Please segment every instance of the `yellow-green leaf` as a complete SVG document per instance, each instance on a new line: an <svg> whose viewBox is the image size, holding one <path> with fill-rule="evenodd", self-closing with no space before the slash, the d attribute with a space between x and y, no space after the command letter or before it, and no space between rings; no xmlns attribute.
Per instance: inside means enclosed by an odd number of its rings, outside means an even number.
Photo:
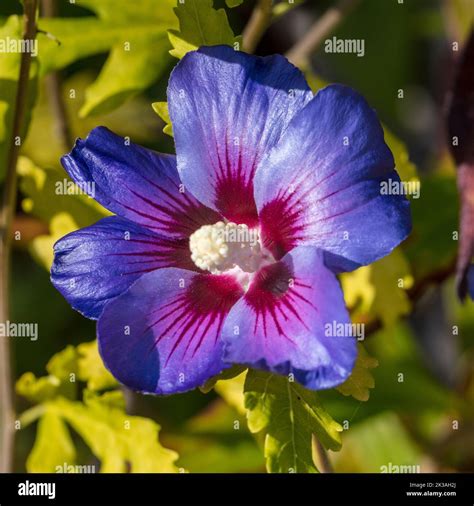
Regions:
<svg viewBox="0 0 474 506"><path fill-rule="evenodd" d="M341 385L337 387L337 390L345 396L351 396L360 401L368 401L370 394L369 389L374 388L375 382L370 369L377 367L378 363L377 359L369 356L364 347L359 343L358 350L358 356L352 373L348 379Z"/></svg>
<svg viewBox="0 0 474 506"><path fill-rule="evenodd" d="M251 432L256 433L262 432L265 436L264 451L268 472L290 473L294 472L303 473L317 472L312 455L312 438L314 434L326 449L339 450L341 445L340 433L342 428L326 411L322 405L316 392L307 390L297 383L282 376L254 370L249 370L245 382L245 406L247 410L248 425Z"/></svg>
<svg viewBox="0 0 474 506"><path fill-rule="evenodd" d="M236 48L240 47L240 37L236 38L229 24L226 13L224 9L214 9L212 0L187 0L183 3L179 3L174 10L179 22L179 29L169 30L168 35L173 48L170 52L171 55L179 59L183 57L189 51L195 50L201 46L209 46L222 44L233 46Z"/></svg>
<svg viewBox="0 0 474 506"><path fill-rule="evenodd" d="M365 319L366 315L370 314L380 318L385 326L392 326L402 316L409 313L411 306L406 290L412 286L413 280L408 262L401 250L396 249L389 255L368 266L362 267L351 273L345 273L341 275L341 280L347 305L353 309L353 316L357 317L361 315Z"/></svg>
<svg viewBox="0 0 474 506"><path fill-rule="evenodd" d="M172 125L170 120L167 102L154 102L152 105L153 109L158 115L165 123L163 130L164 133L172 137L173 137Z"/></svg>
<svg viewBox="0 0 474 506"><path fill-rule="evenodd" d="M53 412L47 412L41 418L38 423L37 436L32 450L26 462L26 468L29 473L53 473L58 472L58 467L64 470L64 465L71 466L75 464L76 456L76 451L67 426L59 416Z"/></svg>
<svg viewBox="0 0 474 506"><path fill-rule="evenodd" d="M130 465L130 472L141 473L178 472L178 468L174 464L178 456L175 452L165 448L157 441L160 428L154 421L141 417L129 416L121 410L109 404L103 403L98 399L90 399L87 405L58 398L48 408L68 423L82 438L94 454L101 462L101 472L125 472Z"/></svg>
<svg viewBox="0 0 474 506"><path fill-rule="evenodd" d="M78 359L78 376L81 381L87 382L87 388L93 391L102 390L116 386L117 386L117 382L105 367L98 351L97 341L91 341L93 342L83 343L77 347Z"/></svg>
<svg viewBox="0 0 474 506"><path fill-rule="evenodd" d="M62 68L81 58L110 51L110 54L96 81L87 89L85 102L81 110L81 116L109 112L137 93L147 88L160 77L170 62L169 55L170 44L167 35L168 29L177 27L177 20L172 11L177 0L133 0L99 0L76 0L75 4L92 10L97 16L69 18L40 18L39 25L41 29L54 35L60 44L45 36L40 36L39 55L42 65L43 73Z"/></svg>
<svg viewBox="0 0 474 506"><path fill-rule="evenodd" d="M229 405L236 409L239 414L246 414L244 392L244 387L247 371L245 371L235 377L230 379L218 380L213 388Z"/></svg>

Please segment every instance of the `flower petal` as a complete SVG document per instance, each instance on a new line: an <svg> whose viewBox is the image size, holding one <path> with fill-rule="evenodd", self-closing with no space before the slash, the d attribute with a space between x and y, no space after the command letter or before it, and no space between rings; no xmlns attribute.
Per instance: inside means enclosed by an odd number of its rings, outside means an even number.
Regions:
<svg viewBox="0 0 474 506"><path fill-rule="evenodd" d="M386 255L407 236L411 228L409 204L404 196L382 194L381 182L400 182L391 152L384 142L383 131L375 113L360 95L350 88L339 85L331 85L320 91L312 101L294 118L271 157L260 166L255 177L255 196L259 213L264 244L279 257L298 245L314 245L330 253L328 261L340 270L350 269L370 263Z"/></svg>
<svg viewBox="0 0 474 506"><path fill-rule="evenodd" d="M62 164L73 180L92 197L109 210L118 215L140 224L158 233L175 237L187 237L202 225L219 221L220 216L197 201L189 192L185 192L177 173L175 156L155 152L129 142L104 127L98 127L91 131L86 140L78 139L72 152L62 158Z"/></svg>
<svg viewBox="0 0 474 506"><path fill-rule="evenodd" d="M170 268L160 270L144 275L123 294L106 305L98 323L98 335L100 352L106 366L119 381L135 390L148 393L169 394L186 391L201 385L208 379L226 367L222 360L222 343L219 337L224 320L231 308L242 294L241 286L232 276L223 274L219 276L193 273L182 269Z"/></svg>
<svg viewBox="0 0 474 506"><path fill-rule="evenodd" d="M214 46L187 53L171 74L168 90L168 99L170 115L172 121L180 176L185 185L204 204L218 211L228 220L253 226L257 224L257 213L253 196L253 178L257 165L276 143L291 119L311 98L312 94L301 72L280 55L262 58L248 55L226 46Z"/></svg>
<svg viewBox="0 0 474 506"><path fill-rule="evenodd" d="M282 374L293 373L296 380L312 390L330 388L343 382L351 373L357 354L355 337L343 336L333 330L341 328L347 331L350 320L345 306L342 292L336 277L324 266L322 252L313 247L298 247L283 257L281 261L261 269L257 274L244 297L232 308L225 322L222 334L225 361L244 364Z"/></svg>
<svg viewBox="0 0 474 506"><path fill-rule="evenodd" d="M471 264L468 269L467 277L468 293L472 300L474 300L474 264Z"/></svg>
<svg viewBox="0 0 474 506"><path fill-rule="evenodd" d="M179 267L197 270L190 258L187 239L172 239L164 238L128 220L115 216L105 218L93 225L73 232L58 240L54 247L55 256L51 271L51 280L54 285L74 308L89 318L98 318L105 304L111 299L122 293L137 279L143 274L162 267Z"/></svg>

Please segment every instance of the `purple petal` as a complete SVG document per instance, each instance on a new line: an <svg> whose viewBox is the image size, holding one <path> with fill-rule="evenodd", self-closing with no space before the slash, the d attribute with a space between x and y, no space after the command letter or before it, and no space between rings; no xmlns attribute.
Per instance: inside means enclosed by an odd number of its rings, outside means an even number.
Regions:
<svg viewBox="0 0 474 506"><path fill-rule="evenodd" d="M111 299L122 293L143 274L162 267L178 267L190 269L197 269L190 259L187 239L170 239L164 238L128 220L116 216L105 218L93 225L71 233L60 239L54 246L55 256L51 271L51 281L73 308L90 318L98 318L105 304Z"/></svg>
<svg viewBox="0 0 474 506"><path fill-rule="evenodd" d="M283 257L281 261L263 268L258 272L245 296L232 308L225 322L222 335L225 346L224 361L243 364L283 374L294 374L295 379L310 389L323 389L333 387L343 382L351 373L357 355L355 338L347 335L338 336L337 328L346 330L350 320L344 304L343 295L336 276L324 266L322 252L312 247L298 247Z"/></svg>
<svg viewBox="0 0 474 506"><path fill-rule="evenodd" d="M298 245L314 245L329 253L329 264L343 270L370 263L386 255L408 235L411 227L409 204L405 196L385 195L381 190L381 183L391 181L397 184L400 180L395 170L393 157L383 138L383 131L375 113L358 93L345 86L331 85L320 91L312 101L294 118L271 157L260 166L255 177L255 197L259 213L264 244L279 257Z"/></svg>
<svg viewBox="0 0 474 506"><path fill-rule="evenodd" d="M183 182L202 203L218 211L228 220L253 226L257 224L257 214L253 194L253 177L258 164L277 142L291 119L311 98L312 94L301 72L292 65L282 56L256 57L234 50L227 46L202 47L197 51L187 53L171 74L168 91L168 101L175 139L179 173Z"/></svg>
<svg viewBox="0 0 474 506"><path fill-rule="evenodd" d="M158 153L129 142L104 127L98 127L91 131L86 140L78 139L72 152L62 158L62 163L71 178L107 209L118 215L128 219L166 236L187 237L202 225L219 221L220 215L200 204L188 191L183 191L176 167L176 156Z"/></svg>
<svg viewBox="0 0 474 506"><path fill-rule="evenodd" d="M226 367L222 360L222 343L219 336L225 318L232 307L242 294L241 286L232 276L198 274L180 269L170 268L160 270L144 275L123 294L106 305L98 323L98 335L100 352L106 366L119 381L132 389L146 393L169 394L186 391L201 385L208 379Z"/></svg>

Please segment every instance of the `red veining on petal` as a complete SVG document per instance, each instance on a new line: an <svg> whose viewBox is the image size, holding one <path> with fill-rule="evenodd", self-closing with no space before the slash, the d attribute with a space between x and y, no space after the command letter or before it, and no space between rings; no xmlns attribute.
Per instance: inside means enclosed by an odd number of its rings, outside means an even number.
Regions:
<svg viewBox="0 0 474 506"><path fill-rule="evenodd" d="M258 216L253 194L253 183L245 181L242 176L232 176L224 179L218 179L216 190L216 206L225 218L232 222L240 224L245 224L252 228L258 225Z"/></svg>
<svg viewBox="0 0 474 506"><path fill-rule="evenodd" d="M126 252L108 253L107 256L134 257L127 264L133 266L130 271L124 272L121 275L128 275L149 272L161 267L176 267L201 272L190 258L188 239L174 239L160 238L159 242L152 240L148 241L133 239L129 242L134 243L149 244L151 248L147 251L132 251ZM138 269L141 263L144 269ZM123 239L109 239L123 241ZM147 268L144 264L149 264Z"/></svg>
<svg viewBox="0 0 474 506"><path fill-rule="evenodd" d="M303 211L297 203L292 203L294 193L289 195L285 198L278 198L266 204L262 209L259 216L262 241L264 246L278 259L295 247L302 238L305 227L300 221Z"/></svg>
<svg viewBox="0 0 474 506"><path fill-rule="evenodd" d="M246 302L251 308L255 314L254 335L261 325L265 339L272 334L268 326L273 325L278 334L294 344L293 340L286 332L285 323L296 318L305 329L309 329L298 311L298 303L302 301L316 310L318 309L304 296L300 292L310 287L295 278L294 274L288 266L281 262L277 262L261 269L256 275L245 297Z"/></svg>
<svg viewBox="0 0 474 506"><path fill-rule="evenodd" d="M132 208L124 203L119 203L125 208L158 224L149 228L166 233L178 234L188 237L202 225L217 222L220 218L218 213L204 206L197 201L191 198L183 192L179 192L179 186L175 184L176 192L172 193L147 180L157 191L156 201L148 199L131 188L126 187L130 192L150 207L157 210L159 215L152 214Z"/></svg>
<svg viewBox="0 0 474 506"><path fill-rule="evenodd" d="M173 343L164 365L168 363L179 347L184 347L183 358L189 353L191 358L195 355L205 340L212 338L216 345L225 318L232 307L243 294L241 286L233 276L227 275L203 275L195 276L187 288L183 288L182 292L171 301L158 308L153 314L155 320L145 329L144 333L154 328L161 323L164 327L155 337L153 347L157 346L162 340L169 340Z"/></svg>
<svg viewBox="0 0 474 506"><path fill-rule="evenodd" d="M239 145L237 157L232 158L229 153L229 146L233 145L226 132L224 147L224 156L217 150L217 166L216 174L215 203L216 207L227 220L237 223L247 224L250 228L258 225L258 214L254 198L253 178L256 170L257 162L256 156L251 161L247 152L244 160L243 153L244 147Z"/></svg>

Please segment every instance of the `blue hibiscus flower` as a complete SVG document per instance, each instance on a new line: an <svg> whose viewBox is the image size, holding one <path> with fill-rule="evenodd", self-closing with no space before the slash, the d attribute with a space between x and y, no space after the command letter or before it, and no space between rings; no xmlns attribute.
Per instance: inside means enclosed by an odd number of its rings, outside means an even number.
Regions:
<svg viewBox="0 0 474 506"><path fill-rule="evenodd" d="M173 70L168 86L168 104L175 138L176 156L157 153L127 142L105 128L95 128L84 141L80 139L61 163L74 181L94 190L94 198L116 216L104 218L94 225L69 234L57 242L51 280L75 310L98 321L99 350L107 367L120 382L140 392L170 394L195 388L230 365L241 364L290 375L310 389L330 388L343 382L350 375L357 354L355 337L335 335L326 329L350 322L336 274L374 261L386 255L408 235L411 226L408 200L399 195L381 195L381 182L400 181L376 114L356 91L341 85L330 85L313 96L301 72L281 56L254 57L221 45L188 53Z"/></svg>

